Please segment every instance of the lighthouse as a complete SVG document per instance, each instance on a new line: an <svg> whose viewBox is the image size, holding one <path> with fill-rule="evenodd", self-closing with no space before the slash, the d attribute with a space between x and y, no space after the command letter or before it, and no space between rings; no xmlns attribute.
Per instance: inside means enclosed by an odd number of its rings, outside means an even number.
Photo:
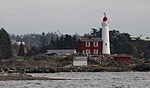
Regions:
<svg viewBox="0 0 150 88"><path fill-rule="evenodd" d="M105 55L109 55L110 53L110 46L109 33L109 23L108 19L106 15L106 13L104 13L104 17L102 23L102 39L103 43L102 54Z"/></svg>

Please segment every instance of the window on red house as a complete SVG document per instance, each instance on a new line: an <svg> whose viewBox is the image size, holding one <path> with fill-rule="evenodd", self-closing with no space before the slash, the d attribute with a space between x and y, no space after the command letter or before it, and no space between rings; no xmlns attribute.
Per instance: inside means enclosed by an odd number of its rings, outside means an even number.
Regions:
<svg viewBox="0 0 150 88"><path fill-rule="evenodd" d="M86 50L86 54L90 54L90 50Z"/></svg>
<svg viewBox="0 0 150 88"><path fill-rule="evenodd" d="M94 47L98 47L98 42L94 42Z"/></svg>
<svg viewBox="0 0 150 88"><path fill-rule="evenodd" d="M93 54L94 52L94 54L98 54L98 50L96 50L98 49L94 50Z"/></svg>
<svg viewBox="0 0 150 88"><path fill-rule="evenodd" d="M90 42L86 42L86 47L90 47Z"/></svg>

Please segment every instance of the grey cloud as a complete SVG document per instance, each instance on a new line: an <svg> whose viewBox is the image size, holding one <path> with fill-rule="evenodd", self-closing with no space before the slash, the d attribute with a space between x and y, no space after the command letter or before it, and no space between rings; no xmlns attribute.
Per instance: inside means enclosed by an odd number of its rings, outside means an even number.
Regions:
<svg viewBox="0 0 150 88"><path fill-rule="evenodd" d="M150 26L150 12L148 11L150 8L150 1L148 0L1 0L0 7L1 5L0 12L0 26L4 27L8 32L17 34L21 34L33 32L38 33L45 32L49 32L59 30L63 33L70 33L72 34L77 33L81 34L86 33L90 31L92 27L97 27L95 28L101 27L101 21L103 16L103 12L106 11L110 21L110 28L113 29L118 29L122 32L127 32L134 35L150 35L149 24Z"/></svg>

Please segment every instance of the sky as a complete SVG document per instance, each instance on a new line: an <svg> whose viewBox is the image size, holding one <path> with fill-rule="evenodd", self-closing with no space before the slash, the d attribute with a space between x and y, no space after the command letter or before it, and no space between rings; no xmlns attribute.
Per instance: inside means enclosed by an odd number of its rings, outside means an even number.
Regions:
<svg viewBox="0 0 150 88"><path fill-rule="evenodd" d="M17 34L36 33L49 32L53 32L59 30L61 33L66 34L73 34L77 33L79 34L90 33L92 27L93 28L97 28L101 27L101 22L103 17L103 13L106 12L110 23L110 30L115 29L115 30L119 30L121 32L126 32L132 35L136 35L137 36L139 35L150 36L150 0L0 0L0 27L2 27L6 29L9 33Z"/></svg>

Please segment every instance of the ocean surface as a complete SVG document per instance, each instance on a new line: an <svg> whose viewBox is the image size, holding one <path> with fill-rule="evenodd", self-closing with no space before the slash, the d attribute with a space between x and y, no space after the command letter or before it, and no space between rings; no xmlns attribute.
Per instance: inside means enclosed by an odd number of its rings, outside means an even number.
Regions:
<svg viewBox="0 0 150 88"><path fill-rule="evenodd" d="M150 72L65 72L61 73L50 73L34 74L32 75L36 75L41 77L58 78L65 78L78 79L76 80L40 80L22 81L0 81L0 88L150 88ZM87 79L89 80L84 80Z"/></svg>

